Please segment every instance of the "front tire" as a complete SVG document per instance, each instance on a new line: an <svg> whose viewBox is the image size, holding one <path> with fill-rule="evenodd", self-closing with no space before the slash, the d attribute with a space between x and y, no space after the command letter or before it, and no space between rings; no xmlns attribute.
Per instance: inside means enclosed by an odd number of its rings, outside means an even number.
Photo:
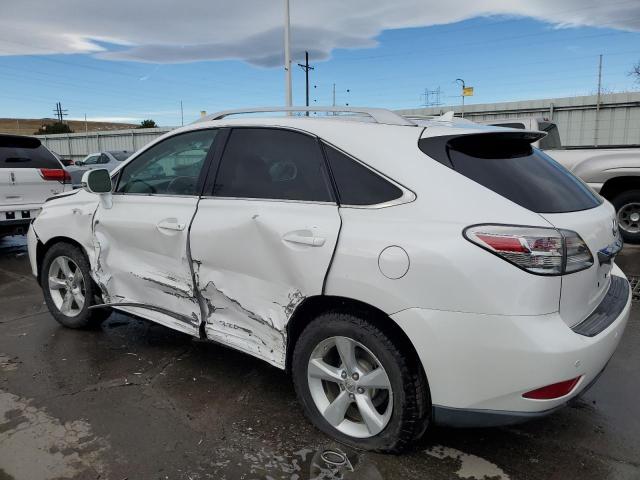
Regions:
<svg viewBox="0 0 640 480"><path fill-rule="evenodd" d="M292 364L293 380L298 397L306 414L316 427L342 443L361 449L378 451L395 452L403 450L423 433L427 425L431 406L426 379L417 360L407 356L408 352L398 346L401 344L362 316L344 313L332 312L321 315L309 324L301 334L295 346Z"/></svg>
<svg viewBox="0 0 640 480"><path fill-rule="evenodd" d="M84 328L98 325L110 315L109 309L90 309L89 307L100 303L100 293L90 274L90 266L88 260L80 248L68 243L57 243L48 250L44 257L40 276L42 289L47 306L53 317L64 326L70 328Z"/></svg>
<svg viewBox="0 0 640 480"><path fill-rule="evenodd" d="M629 190L616 195L611 201L615 208L618 222L623 239L629 243L640 243L640 190Z"/></svg>

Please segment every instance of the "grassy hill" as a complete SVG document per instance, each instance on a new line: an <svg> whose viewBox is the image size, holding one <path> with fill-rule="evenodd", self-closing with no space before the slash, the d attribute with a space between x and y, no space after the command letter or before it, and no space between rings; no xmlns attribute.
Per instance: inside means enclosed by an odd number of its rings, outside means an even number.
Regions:
<svg viewBox="0 0 640 480"><path fill-rule="evenodd" d="M42 125L56 122L56 120L51 118L33 119L20 119L0 118L0 133L4 133L26 135L33 135ZM133 124L106 122L96 122L88 121L86 126L89 131L97 131L116 130L134 128L139 125ZM81 133L85 131L85 122L81 120L70 120L64 122L69 124L70 128L77 133Z"/></svg>

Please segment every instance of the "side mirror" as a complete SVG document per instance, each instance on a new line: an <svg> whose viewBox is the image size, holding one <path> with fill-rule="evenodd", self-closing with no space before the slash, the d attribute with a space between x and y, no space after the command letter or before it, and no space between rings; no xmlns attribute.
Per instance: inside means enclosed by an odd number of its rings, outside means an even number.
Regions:
<svg viewBox="0 0 640 480"><path fill-rule="evenodd" d="M84 173L81 180L82 188L89 193L99 194L102 206L107 209L110 209L112 205L112 195L111 197L112 185L111 178L107 169L93 169Z"/></svg>

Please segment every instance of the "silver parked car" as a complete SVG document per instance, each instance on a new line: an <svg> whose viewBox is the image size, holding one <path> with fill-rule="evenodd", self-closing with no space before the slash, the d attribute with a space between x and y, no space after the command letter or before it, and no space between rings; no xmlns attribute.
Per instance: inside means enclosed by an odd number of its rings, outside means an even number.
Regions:
<svg viewBox="0 0 640 480"><path fill-rule="evenodd" d="M81 185L81 180L84 172L96 168L106 169L110 171L114 169L134 153L130 151L103 151L100 152L89 154L84 160L78 161L73 165L66 167L66 169L71 176L73 188L79 188Z"/></svg>

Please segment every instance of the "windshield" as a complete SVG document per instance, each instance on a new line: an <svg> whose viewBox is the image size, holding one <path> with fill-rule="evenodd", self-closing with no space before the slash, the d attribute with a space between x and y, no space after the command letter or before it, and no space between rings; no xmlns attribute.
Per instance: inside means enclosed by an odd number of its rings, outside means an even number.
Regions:
<svg viewBox="0 0 640 480"><path fill-rule="evenodd" d="M556 124L552 122L548 121L540 121L538 125L540 130L546 132L547 134L544 138L540 140L539 145L541 149L546 150L559 149L562 147L558 128Z"/></svg>
<svg viewBox="0 0 640 480"><path fill-rule="evenodd" d="M113 152L109 152L115 159L119 161L123 161L130 157L131 156L131 152L123 151L111 151Z"/></svg>

